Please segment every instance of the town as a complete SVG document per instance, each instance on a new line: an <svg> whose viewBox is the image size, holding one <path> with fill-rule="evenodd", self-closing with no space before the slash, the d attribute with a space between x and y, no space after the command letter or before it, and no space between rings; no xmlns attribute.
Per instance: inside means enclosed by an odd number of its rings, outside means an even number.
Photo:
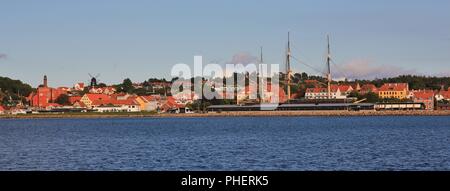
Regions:
<svg viewBox="0 0 450 191"><path fill-rule="evenodd" d="M236 88L234 98L230 100L206 100L197 92L193 92L189 95L182 93L171 95L170 90L175 80L168 81L161 79L150 79L141 83L134 83L126 78L121 85L107 85L103 83L97 83L98 76L92 76L89 83L76 83L71 87L50 87L50 79L43 75L42 84L36 88L32 88L25 84L17 84L17 80L12 80L8 78L1 78L0 88L0 97L2 101L0 107L0 114L7 114L11 115L41 113L71 113L78 112L111 113L149 112L158 113L189 113L196 112L201 113L211 111L234 111L245 110L253 106L270 102L268 99L261 99L261 95L251 100L249 95L254 91L248 84L243 88ZM339 110L356 109L352 107L358 105L359 109L382 110L450 110L450 91L448 78L437 78L413 76L402 76L395 78L369 81L365 80L359 81L332 81L328 89L326 85L326 79L318 76L309 76L305 73L300 74L294 74L288 88L286 88L285 79L281 78L279 95L280 109L285 110ZM214 88L213 84L207 82L208 88ZM270 86L265 94L270 94ZM191 79L185 83L190 83L195 80ZM398 82L404 80L410 82ZM438 82L428 82L433 80ZM266 98L274 95L265 96ZM421 78L423 82L419 82Z"/></svg>
<svg viewBox="0 0 450 191"><path fill-rule="evenodd" d="M170 80L153 78L140 82L132 82L128 77L120 84L110 85L100 82L99 75L90 75L87 83L83 82L76 83L71 87L51 87L49 76L43 75L42 84L35 88L18 80L6 78L0 78L0 114L7 114L12 115L22 114L100 113L199 113L233 111L267 111L263 104L278 104L268 110L348 110L352 111L367 110L450 110L450 77L434 77L407 75L403 75L396 77L369 80L345 79L341 80L333 79L331 65L334 61L331 56L330 35L327 36L327 46L326 71L318 75L310 75L305 72L295 73L290 69L294 61L312 68L292 55L290 33L288 33L284 71L273 74L269 77L265 77L257 71L247 72L234 72L228 75L221 76L208 79L198 76L187 78L174 77ZM206 99L203 93L205 89L215 93L214 99ZM257 62L258 68L264 64L262 46L260 56ZM173 87L181 90L186 87L191 87L191 91L172 91Z"/></svg>

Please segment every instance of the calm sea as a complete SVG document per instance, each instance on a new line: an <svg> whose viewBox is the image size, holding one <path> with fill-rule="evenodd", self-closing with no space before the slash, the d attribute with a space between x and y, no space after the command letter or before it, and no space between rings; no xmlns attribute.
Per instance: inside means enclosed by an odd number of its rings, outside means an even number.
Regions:
<svg viewBox="0 0 450 191"><path fill-rule="evenodd" d="M58 119L0 120L0 170L450 170L450 117L266 117L246 118L157 118L135 119Z"/></svg>

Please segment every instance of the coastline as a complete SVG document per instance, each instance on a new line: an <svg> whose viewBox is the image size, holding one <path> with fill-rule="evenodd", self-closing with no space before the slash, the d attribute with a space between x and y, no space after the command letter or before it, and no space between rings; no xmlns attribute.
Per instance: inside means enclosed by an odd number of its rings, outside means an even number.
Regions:
<svg viewBox="0 0 450 191"><path fill-rule="evenodd" d="M16 115L0 115L0 119L37 119L60 118L62 119L67 118L82 118L80 119L89 118L192 118L215 117L339 117L362 116L360 117L369 116L450 116L450 111L443 110L441 111L433 110L435 111L424 111L422 110L412 111L344 111L338 110L340 111L255 111L247 111L225 112L218 113L214 112L205 113L173 114L165 113L161 114L151 113L91 113L87 114L83 113L49 114L38 114Z"/></svg>

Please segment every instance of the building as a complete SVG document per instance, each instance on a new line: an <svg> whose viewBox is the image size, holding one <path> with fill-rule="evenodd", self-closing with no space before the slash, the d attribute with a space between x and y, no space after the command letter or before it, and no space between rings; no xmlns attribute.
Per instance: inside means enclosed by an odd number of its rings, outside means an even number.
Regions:
<svg viewBox="0 0 450 191"><path fill-rule="evenodd" d="M359 92L362 96L363 95L370 93L373 93L378 94L378 88L373 84L363 84L365 85L361 86L361 88Z"/></svg>
<svg viewBox="0 0 450 191"><path fill-rule="evenodd" d="M421 90L417 91L412 91L412 98L415 104L416 103L422 103L425 105L425 109L428 110L434 110L435 97L435 93L433 91L429 90Z"/></svg>
<svg viewBox="0 0 450 191"><path fill-rule="evenodd" d="M94 106L92 109L96 110L95 111L104 113L105 112L140 112L139 104L130 102L130 104L111 104Z"/></svg>
<svg viewBox="0 0 450 191"><path fill-rule="evenodd" d="M77 101L75 101L72 106L74 107L72 108L88 108L84 103L79 100Z"/></svg>
<svg viewBox="0 0 450 191"><path fill-rule="evenodd" d="M387 83L378 89L378 94L381 99L388 99L392 98L399 99L406 99L408 95L409 89L409 87L407 83Z"/></svg>
<svg viewBox="0 0 450 191"><path fill-rule="evenodd" d="M85 84L83 83L79 83L75 84L73 89L76 91L83 91L85 87Z"/></svg>
<svg viewBox="0 0 450 191"><path fill-rule="evenodd" d="M136 100L140 106L140 110L143 111L154 111L159 110L157 109L161 107L161 97L159 96L138 96L136 99Z"/></svg>
<svg viewBox="0 0 450 191"><path fill-rule="evenodd" d="M185 105L177 103L176 99L174 97L170 96L168 96L166 100L164 100L161 106L160 110L164 112L167 112L172 110L176 110L180 108L185 107Z"/></svg>
<svg viewBox="0 0 450 191"><path fill-rule="evenodd" d="M5 110L3 106L0 105L0 115L5 114Z"/></svg>
<svg viewBox="0 0 450 191"><path fill-rule="evenodd" d="M25 109L16 107L11 107L13 108L9 108L9 110L7 112L8 114L15 115L20 115L27 114L27 111ZM4 112L6 113L6 111Z"/></svg>
<svg viewBox="0 0 450 191"><path fill-rule="evenodd" d="M439 101L444 101L442 100L450 101L450 88L447 89L449 90L442 90L438 92L435 96L436 100Z"/></svg>
<svg viewBox="0 0 450 191"><path fill-rule="evenodd" d="M69 99L69 103L72 105L81 100L82 96L70 96Z"/></svg>
<svg viewBox="0 0 450 191"><path fill-rule="evenodd" d="M193 92L185 91L187 92L179 92L178 94L174 95L172 95L174 99L175 99L177 103L185 105L186 104L191 104L195 101L200 99L200 96Z"/></svg>
<svg viewBox="0 0 450 191"><path fill-rule="evenodd" d="M337 91L338 88L342 93L343 93L347 95L351 93L351 92L355 90L355 88L359 89L360 89L359 84L355 85L355 87L354 89L351 85L331 85L332 92L333 91Z"/></svg>
<svg viewBox="0 0 450 191"><path fill-rule="evenodd" d="M137 112L141 111L140 104L136 101L136 97L128 94L115 94L111 95L99 94L86 94L79 100L74 103L74 107L84 107L95 110L99 112Z"/></svg>
<svg viewBox="0 0 450 191"><path fill-rule="evenodd" d="M58 98L60 96L64 94L68 94L68 91L71 89L66 87L54 88L48 87L48 82L46 74L44 77L43 84L38 87L36 91L30 94L27 99L32 107L46 108L50 106L54 106L51 104L54 103Z"/></svg>
<svg viewBox="0 0 450 191"><path fill-rule="evenodd" d="M352 84L351 86L354 92L355 91L360 92L361 91L361 87L359 83L357 82L356 84Z"/></svg>
<svg viewBox="0 0 450 191"><path fill-rule="evenodd" d="M103 94L110 95L115 94L117 90L116 89L116 88L111 86L103 87L99 87L97 88L93 86L89 89L89 93L98 94Z"/></svg>
<svg viewBox="0 0 450 191"><path fill-rule="evenodd" d="M331 88L330 99L346 99L349 93L353 92L353 88L349 85L331 85L330 90ZM328 88L307 88L305 94L305 99L309 100L322 99L329 99L328 94Z"/></svg>
<svg viewBox="0 0 450 191"><path fill-rule="evenodd" d="M87 108L91 108L97 104L97 105L101 105L101 103L102 103L109 100L111 98L107 95L103 94L92 94L88 93L88 94L83 95L80 100L80 102L84 104Z"/></svg>

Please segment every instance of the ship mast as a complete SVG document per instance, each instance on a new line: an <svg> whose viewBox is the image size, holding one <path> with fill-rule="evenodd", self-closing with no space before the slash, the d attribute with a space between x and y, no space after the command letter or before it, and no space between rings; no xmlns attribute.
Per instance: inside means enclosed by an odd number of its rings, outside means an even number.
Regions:
<svg viewBox="0 0 450 191"><path fill-rule="evenodd" d="M328 99L331 99L331 83L332 79L331 74L331 70L330 66L331 58L330 41L330 37L331 36L327 35L327 44L328 42L327 49L327 80L327 93Z"/></svg>
<svg viewBox="0 0 450 191"><path fill-rule="evenodd" d="M263 99L262 93L264 93L263 89L264 88L260 86L263 85L263 75L262 71L263 57L263 48L261 45L260 50L260 64L258 65L258 69L259 71L257 77L258 78L257 85L257 94L259 101L260 105L263 102L262 97Z"/></svg>
<svg viewBox="0 0 450 191"><path fill-rule="evenodd" d="M291 81L291 77L292 73L290 65L291 50L290 47L290 34L288 31L288 42L287 46L286 63L286 77L285 82L286 80L287 97L288 101L290 100L291 96L291 87L290 89Z"/></svg>

